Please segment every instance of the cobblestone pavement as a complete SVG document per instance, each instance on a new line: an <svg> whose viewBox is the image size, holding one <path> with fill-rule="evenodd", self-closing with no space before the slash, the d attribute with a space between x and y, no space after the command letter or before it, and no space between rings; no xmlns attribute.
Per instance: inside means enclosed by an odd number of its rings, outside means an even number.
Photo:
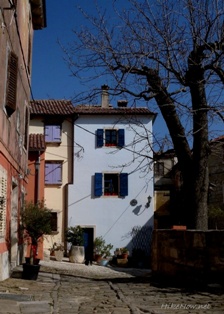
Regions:
<svg viewBox="0 0 224 314"><path fill-rule="evenodd" d="M35 314L39 313L50 314L90 314L94 313L113 314L168 314L172 313L185 314L224 314L224 288L218 285L211 285L202 289L169 287L152 281L148 273L141 270L122 270L105 269L105 267L95 266L89 266L75 267L79 271L64 268L60 270L60 267L52 268L46 266L41 266L41 271L37 281L21 280L18 269L17 278L10 278L0 283L0 313L16 314ZM94 279L94 272L96 275Z"/></svg>

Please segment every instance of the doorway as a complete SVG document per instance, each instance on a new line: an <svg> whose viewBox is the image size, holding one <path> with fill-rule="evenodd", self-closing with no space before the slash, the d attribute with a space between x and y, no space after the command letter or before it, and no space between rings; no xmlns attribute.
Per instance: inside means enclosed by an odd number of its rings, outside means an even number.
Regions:
<svg viewBox="0 0 224 314"><path fill-rule="evenodd" d="M83 230L84 231L83 235L84 239L85 257L85 264L88 265L90 264L91 266L93 259L93 250L94 232L94 228L92 227L84 227Z"/></svg>
<svg viewBox="0 0 224 314"><path fill-rule="evenodd" d="M12 270L17 264L18 260L18 187L16 183L14 182L12 182L11 201L11 214L10 233L11 242L10 253L10 260Z"/></svg>

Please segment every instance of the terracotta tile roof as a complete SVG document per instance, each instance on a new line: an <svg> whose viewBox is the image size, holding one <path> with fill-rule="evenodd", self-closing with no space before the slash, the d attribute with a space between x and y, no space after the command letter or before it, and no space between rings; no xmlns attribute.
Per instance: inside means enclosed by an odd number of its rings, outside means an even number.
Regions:
<svg viewBox="0 0 224 314"><path fill-rule="evenodd" d="M224 140L224 136L221 136L216 138L212 140L210 141L212 142L223 142Z"/></svg>
<svg viewBox="0 0 224 314"><path fill-rule="evenodd" d="M74 107L71 101L65 100L34 100L36 101L31 101L30 106L30 111L31 115L70 115L74 113Z"/></svg>
<svg viewBox="0 0 224 314"><path fill-rule="evenodd" d="M30 134L29 137L29 150L37 151L36 150L44 151L46 147L45 143L45 139L43 134Z"/></svg>
<svg viewBox="0 0 224 314"><path fill-rule="evenodd" d="M111 106L107 108L102 108L101 106L85 105L79 105L74 107L71 101L63 100L36 100L31 102L30 109L31 115L69 115L73 114L90 115L112 115L110 114L117 115L151 115L155 116L156 114L150 111L149 109L141 107L124 107L120 108Z"/></svg>
<svg viewBox="0 0 224 314"><path fill-rule="evenodd" d="M134 107L130 107L114 108L116 107L103 108L100 106L81 105L77 105L79 106L74 107L74 112L78 114L87 115L112 115L110 114L117 115L157 115L149 110L150 109L139 107L140 108Z"/></svg>

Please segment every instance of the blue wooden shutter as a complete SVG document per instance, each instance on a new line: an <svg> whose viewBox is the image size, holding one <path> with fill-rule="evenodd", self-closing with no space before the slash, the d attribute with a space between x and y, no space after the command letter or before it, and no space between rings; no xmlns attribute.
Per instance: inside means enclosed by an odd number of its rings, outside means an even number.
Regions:
<svg viewBox="0 0 224 314"><path fill-rule="evenodd" d="M45 125L45 141L47 142L51 142L52 140L52 135L51 126L49 125Z"/></svg>
<svg viewBox="0 0 224 314"><path fill-rule="evenodd" d="M50 163L45 163L45 183L48 184L60 184L62 181L62 164L60 163L52 163L48 162Z"/></svg>
<svg viewBox="0 0 224 314"><path fill-rule="evenodd" d="M102 147L103 145L103 132L104 134L103 129L97 129L96 135L97 137L97 147Z"/></svg>
<svg viewBox="0 0 224 314"><path fill-rule="evenodd" d="M45 183L50 184L52 183L52 174L51 176L52 170L52 164L50 163L45 163Z"/></svg>
<svg viewBox="0 0 224 314"><path fill-rule="evenodd" d="M62 165L59 163L55 163L57 164L52 164L52 183L56 184L60 184L62 181Z"/></svg>
<svg viewBox="0 0 224 314"><path fill-rule="evenodd" d="M61 129L60 125L52 125L52 141L55 142L60 142L61 140Z"/></svg>
<svg viewBox="0 0 224 314"><path fill-rule="evenodd" d="M95 181L94 192L95 196L102 196L102 173L95 173L95 179L94 177Z"/></svg>
<svg viewBox="0 0 224 314"><path fill-rule="evenodd" d="M127 196L128 194L128 173L120 173L120 196Z"/></svg>
<svg viewBox="0 0 224 314"><path fill-rule="evenodd" d="M123 129L119 129L118 132L118 142L117 146L119 147L123 147L125 144L125 130Z"/></svg>

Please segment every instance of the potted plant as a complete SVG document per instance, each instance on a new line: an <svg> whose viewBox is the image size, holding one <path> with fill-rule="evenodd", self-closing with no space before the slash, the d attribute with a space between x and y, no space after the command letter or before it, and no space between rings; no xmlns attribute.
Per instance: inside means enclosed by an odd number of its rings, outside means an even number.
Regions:
<svg viewBox="0 0 224 314"><path fill-rule="evenodd" d="M63 245L59 243L59 244L55 242L53 245L53 246L50 250L50 255L56 257L54 258L58 261L62 261L64 254L64 247Z"/></svg>
<svg viewBox="0 0 224 314"><path fill-rule="evenodd" d="M113 247L113 245L111 244L106 244L106 242L101 235L100 237L96 237L94 241L94 245L95 261L99 264L105 266L107 265L109 261L109 257L111 256L111 251Z"/></svg>
<svg viewBox="0 0 224 314"><path fill-rule="evenodd" d="M43 201L35 203L31 202L25 203L25 205L21 212L21 228L23 231L24 238L28 245L28 251L26 254L26 263L23 264L23 271L22 278L25 279L36 280L37 278L40 267L39 262L40 258L38 256L38 243L40 246L43 241L43 235L50 234L51 232L51 211L45 206Z"/></svg>
<svg viewBox="0 0 224 314"><path fill-rule="evenodd" d="M121 256L123 259L127 259L129 254L128 248L126 247L122 247L124 248L120 248Z"/></svg>
<svg viewBox="0 0 224 314"><path fill-rule="evenodd" d="M69 261L73 263L83 263L85 259L85 252L83 244L84 244L83 231L83 230L80 226L72 227L72 226L68 228L66 232L66 236L67 242L69 242L71 245L69 252Z"/></svg>

